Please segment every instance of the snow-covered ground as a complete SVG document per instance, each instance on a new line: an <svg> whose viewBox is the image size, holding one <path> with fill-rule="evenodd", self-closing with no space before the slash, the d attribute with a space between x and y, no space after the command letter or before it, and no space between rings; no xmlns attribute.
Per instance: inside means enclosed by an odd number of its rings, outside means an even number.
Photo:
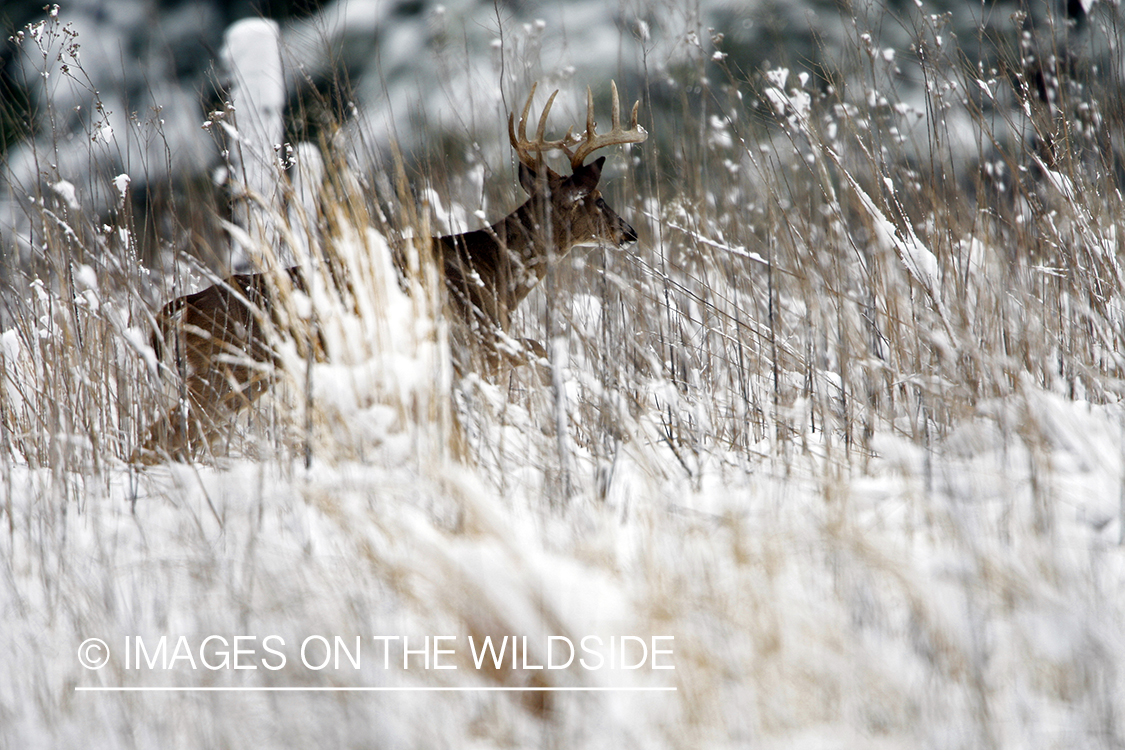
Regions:
<svg viewBox="0 0 1125 750"><path fill-rule="evenodd" d="M446 456L414 425L371 448L361 461L223 461L217 466L168 465L137 472L116 464L91 477L4 463L2 706L5 744L14 747L139 747L542 746L1008 747L1110 747L1120 739L1125 569L1121 535L1123 413L1120 406L1099 407L1030 389L987 404L927 449L892 433L875 435L876 457L849 459L818 441L786 452L764 440L755 456L705 456L703 473L690 479L663 446L634 433L620 446L602 500L594 497L592 463L579 453L573 463L580 488L563 509L549 507L545 473L523 444L490 468ZM528 638L529 666L544 665L549 635L594 647L633 635L668 651L639 669L475 668L472 647L488 636ZM312 688L671 687L675 692L78 692L79 687ZM421 653L427 636L445 636L440 672L417 654L403 670L399 643L374 638L399 635ZM109 666L96 671L82 667L80 645L93 636L108 644ZM319 637L342 640L361 663L328 664ZM240 641L242 671L221 660ZM554 665L566 660L557 638ZM501 489L488 469L506 474Z"/></svg>

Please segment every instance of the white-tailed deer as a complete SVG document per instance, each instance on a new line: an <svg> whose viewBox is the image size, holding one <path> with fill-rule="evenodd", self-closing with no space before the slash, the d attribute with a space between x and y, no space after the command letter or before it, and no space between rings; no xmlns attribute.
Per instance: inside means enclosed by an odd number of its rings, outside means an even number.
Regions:
<svg viewBox="0 0 1125 750"><path fill-rule="evenodd" d="M516 128L514 113L509 116L509 137L519 160L519 181L530 198L515 211L493 225L467 233L433 238L435 254L442 262L455 332L454 346L469 347L478 343L483 366L494 371L504 359L520 356L501 345L515 309L546 274L549 262L565 256L575 245L601 242L617 247L636 241L636 232L607 205L597 189L605 158L583 163L591 153L606 146L642 142L648 135L636 122L639 102L633 105L629 127L623 127L616 84L612 85L611 130L599 135L595 129L592 94L588 88L586 132L577 137L570 128L561 140L545 140L547 119L557 91L548 100L539 119L534 139L527 136L528 117L536 87L532 87ZM261 395L268 386L276 359L264 333L262 322L271 315L271 284L264 273L237 275L204 290L169 302L159 313L157 342L175 355L187 401L151 429L139 456L182 453L213 440L228 417ZM542 156L550 151L562 151L570 158L571 175L561 175L548 168ZM294 268L287 271L292 284L301 285L300 273ZM468 357L458 357L458 368L464 370Z"/></svg>

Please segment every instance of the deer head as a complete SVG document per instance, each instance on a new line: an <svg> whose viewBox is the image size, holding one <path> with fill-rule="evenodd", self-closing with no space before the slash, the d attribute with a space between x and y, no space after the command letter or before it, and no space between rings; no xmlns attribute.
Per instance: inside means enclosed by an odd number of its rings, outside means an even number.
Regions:
<svg viewBox="0 0 1125 750"><path fill-rule="evenodd" d="M520 118L517 132L514 113L509 115L508 126L511 143L520 161L519 174L520 184L531 197L528 204L532 217L542 226L550 225L552 243L562 255L575 245L590 242L607 242L617 247L637 240L636 231L605 202L597 188L606 158L602 157L584 165L585 158L594 151L609 145L640 143L648 137L637 121L639 101L633 105L629 129L622 128L617 87L611 81L612 97L611 130L603 135L596 132L592 92L587 88L587 113L586 130L581 137L575 136L571 127L562 139L551 141L544 137L550 110L558 91L551 94L540 116L534 140L527 137L528 116L537 85L532 86ZM560 175L544 164L543 153L556 150L563 151L570 159L572 173L568 176Z"/></svg>
<svg viewBox="0 0 1125 750"><path fill-rule="evenodd" d="M612 120L609 132L598 134L594 123L592 93L587 89L587 117L585 133L575 137L572 127L561 140L547 140L545 136L548 116L557 92L552 94L539 118L534 139L527 136L529 114L536 87L532 87L517 126L514 113L509 116L508 127L511 144L519 160L519 180L530 199L511 214L484 229L438 238L450 301L471 338L484 344L486 368L494 372L499 359L495 342L505 336L513 312L545 275L551 262L565 256L575 245L599 241L617 247L637 240L636 231L609 207L597 189L605 159L600 157L585 165L586 158L594 151L609 145L642 142L648 135L637 123L638 102L633 108L629 128L622 127L617 87L612 85ZM559 175L544 163L544 153L561 150L570 158L571 175Z"/></svg>

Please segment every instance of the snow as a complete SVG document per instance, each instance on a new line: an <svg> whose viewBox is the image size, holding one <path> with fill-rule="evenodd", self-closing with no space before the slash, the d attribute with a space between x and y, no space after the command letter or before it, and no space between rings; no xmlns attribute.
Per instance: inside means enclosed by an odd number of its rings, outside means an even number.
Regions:
<svg viewBox="0 0 1125 750"><path fill-rule="evenodd" d="M67 180L61 180L51 186L54 191L71 210L78 210L82 207L77 199L75 186Z"/></svg>
<svg viewBox="0 0 1125 750"><path fill-rule="evenodd" d="M463 745L469 728L488 716L486 735L517 746L536 745L538 711L528 697L469 694L441 699L441 720L432 718L436 698L422 694L311 696L238 693L215 699L73 692L76 686L518 686L533 678L555 686L677 687L677 692L551 696L552 734L568 746L598 747L628 741L659 748L694 738L715 744L855 747L911 745L919 734L970 747L991 731L1001 745L1050 744L1110 716L1125 644L1120 629L1125 562L1119 545L1124 413L1120 405L1094 406L1035 389L985 404L929 450L889 433L877 435L868 468L830 460L815 445L786 463L767 456L732 474L718 452L695 483L681 473L665 444L638 433L618 456L602 503L580 493L563 511L547 510L535 433L514 431L508 449L473 466L435 448L445 438L433 424L404 421L394 404L431 387L407 356L411 340L391 337L404 359L382 357L318 369L314 396L349 429L335 439L366 444L362 461L320 442L310 470L286 460L229 459L216 466L111 467L100 482L80 482L6 460L2 479L12 528L0 537L5 622L0 698L10 718L4 732L23 746L75 742L107 748L122 743L116 726L128 720L132 737L159 745L233 744L246 739L272 746L339 744L375 725L389 745ZM473 666L467 638L528 637L530 665L543 664L549 638L669 636L675 670L482 670ZM250 637L252 671L194 669L185 658L166 670L122 666L126 637L154 644L162 634L197 646L207 635ZM372 636L407 637L416 649L426 636L451 636L450 671L386 668ZM300 662L296 646L310 637L361 639L361 667L311 669ZM111 669L84 671L75 658L80 642L98 636L111 648ZM265 671L261 642L271 634L289 659L280 671ZM584 487L593 457L572 443L572 469ZM6 332L5 357L18 357L19 341ZM390 392L401 395L365 406L364 396ZM979 725L981 700L999 721ZM506 473L507 490L490 480L490 470ZM505 421L518 423L520 408L509 404ZM597 300L579 296L575 305L590 309Z"/></svg>
<svg viewBox="0 0 1125 750"><path fill-rule="evenodd" d="M128 174L122 173L113 178L112 182L118 193L122 202L125 200L127 190L131 180Z"/></svg>

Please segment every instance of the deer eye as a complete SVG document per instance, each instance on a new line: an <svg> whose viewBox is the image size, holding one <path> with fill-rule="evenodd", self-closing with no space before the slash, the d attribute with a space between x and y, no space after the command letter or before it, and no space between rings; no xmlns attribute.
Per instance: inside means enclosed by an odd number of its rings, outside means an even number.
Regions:
<svg viewBox="0 0 1125 750"><path fill-rule="evenodd" d="M604 199L599 197L596 201L595 206L600 209L604 209L608 207Z"/></svg>

